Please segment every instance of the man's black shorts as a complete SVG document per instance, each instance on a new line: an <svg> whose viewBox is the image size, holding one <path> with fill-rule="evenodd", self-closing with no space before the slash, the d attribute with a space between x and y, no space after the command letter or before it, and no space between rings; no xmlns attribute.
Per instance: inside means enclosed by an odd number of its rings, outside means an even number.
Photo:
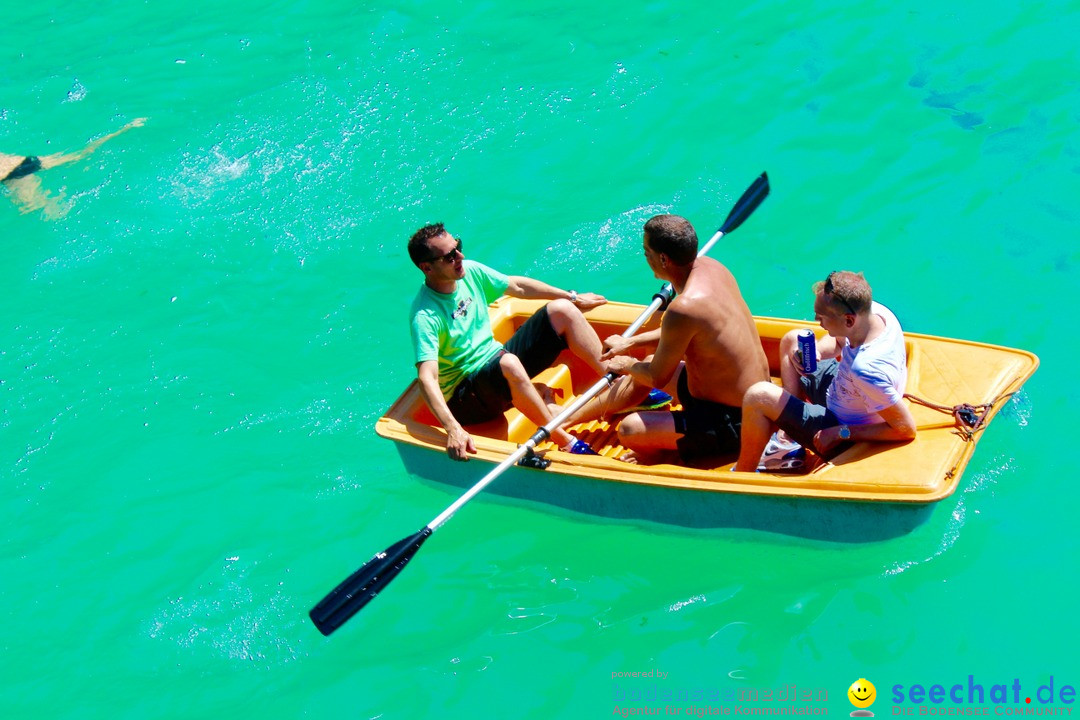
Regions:
<svg viewBox="0 0 1080 720"><path fill-rule="evenodd" d="M484 422L500 415L512 405L510 387L500 369L500 360L505 353L515 354L522 363L529 377L533 377L552 365L557 357L567 346L565 340L557 334L551 324L546 304L524 323L504 345L505 351L499 352L488 364L461 380L454 390L448 402L449 409L461 424L471 424Z"/></svg>
<svg viewBox="0 0 1080 720"><path fill-rule="evenodd" d="M672 412L676 432L684 435L675 442L681 458L687 460L699 457L731 454L739 452L742 415L741 408L696 398L690 394L685 367L681 372L678 381L678 398L684 409Z"/></svg>

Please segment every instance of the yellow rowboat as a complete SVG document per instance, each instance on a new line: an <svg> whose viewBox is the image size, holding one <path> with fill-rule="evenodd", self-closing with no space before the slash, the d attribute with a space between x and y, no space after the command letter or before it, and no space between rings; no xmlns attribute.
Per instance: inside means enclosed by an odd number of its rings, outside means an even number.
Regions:
<svg viewBox="0 0 1080 720"><path fill-rule="evenodd" d="M607 419L570 428L602 453L594 457L564 453L546 441L552 431L616 379L612 372L597 380L567 352L535 379L560 392L565 404L543 428L536 428L513 409L492 422L470 428L479 452L477 461L453 463L444 455L446 437L422 399L415 381L377 423L377 433L393 440L410 473L466 485L468 490L423 528L379 552L325 596L308 614L318 630L329 636L382 591L414 557L428 537L476 495L494 483L495 491L608 517L642 519L700 527L751 527L835 540L866 541L899 535L925 520L936 501L953 493L985 424L1036 369L1039 360L1030 353L959 341L908 335L909 390L924 394L957 419L944 422L920 408L916 416L920 431L915 441L896 447L857 445L828 462L816 462L800 477L730 472L734 458L717 458L689 467L669 464L629 465L616 459L622 452L614 429ZM639 306L612 303L591 311L587 317L600 336L635 334L675 292L668 282L643 312ZM769 177L763 172L742 194L719 229L697 254L703 256L720 238L738 228L769 195ZM504 341L542 304L504 297L489 307L495 338ZM775 374L780 339L789 330L806 324L799 321L757 318L759 333Z"/></svg>
<svg viewBox="0 0 1080 720"><path fill-rule="evenodd" d="M914 402L909 405L919 427L916 439L907 443L860 443L827 462L813 455L803 474L732 473L735 457L718 457L691 467L673 464L631 465L617 459L624 451L615 432L618 417L571 427L570 433L589 442L600 456L570 455L546 441L536 451L552 463L544 471L516 467L491 486L493 491L608 517L650 520L694 527L755 527L831 539L864 541L905 533L923 521L934 503L953 494L986 424L1035 371L1039 361L1031 352L960 340L907 333L908 394L941 406L947 412ZM446 434L427 408L414 381L376 424L377 434L394 441L410 473L467 487L491 464L502 461L538 429L513 407L500 419L469 427L479 451L470 463L453 463L445 454ZM554 366L533 379L561 392L560 402L567 405L597 380L577 358L565 351ZM544 303L503 297L489 307L495 337L503 342ZM612 302L591 311L586 316L601 338L622 332L641 314L642 306ZM786 331L809 326L807 321L757 317L757 328L774 377L779 374L778 343ZM979 419L974 429L957 419L950 410L962 405L975 406L959 412ZM659 323L656 317L644 329Z"/></svg>

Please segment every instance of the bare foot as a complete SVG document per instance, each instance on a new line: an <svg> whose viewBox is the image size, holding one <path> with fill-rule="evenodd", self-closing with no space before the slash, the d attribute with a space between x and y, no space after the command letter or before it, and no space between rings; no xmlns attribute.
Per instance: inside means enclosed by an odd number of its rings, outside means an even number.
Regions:
<svg viewBox="0 0 1080 720"><path fill-rule="evenodd" d="M544 403L549 406L558 404L558 399L563 396L563 391L560 389L554 389L543 383L534 383L534 386Z"/></svg>
<svg viewBox="0 0 1080 720"><path fill-rule="evenodd" d="M618 460L626 463L635 465L639 464L639 459L636 453L633 450L625 452L617 458Z"/></svg>

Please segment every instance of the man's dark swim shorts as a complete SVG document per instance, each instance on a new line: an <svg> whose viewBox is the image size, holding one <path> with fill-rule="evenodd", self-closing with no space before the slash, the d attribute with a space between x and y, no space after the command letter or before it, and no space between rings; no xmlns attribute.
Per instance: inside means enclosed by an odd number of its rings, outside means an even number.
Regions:
<svg viewBox="0 0 1080 720"><path fill-rule="evenodd" d="M742 415L742 408L696 398L689 391L686 368L680 372L677 394L683 409L672 412L676 432L684 435L675 442L681 458L687 460L699 457L733 454L739 452Z"/></svg>
<svg viewBox="0 0 1080 720"><path fill-rule="evenodd" d="M501 357L507 352L516 355L522 363L529 377L533 377L552 365L560 353L568 347L565 340L557 334L552 326L546 304L524 323L504 345L505 350L499 353L486 365L463 379L455 388L448 402L448 408L462 425L484 422L500 415L512 405L510 388L500 368Z"/></svg>
<svg viewBox="0 0 1080 720"><path fill-rule="evenodd" d="M28 156L15 168L5 177L1 181L15 180L24 177L40 170L42 166L38 157L34 156Z"/></svg>

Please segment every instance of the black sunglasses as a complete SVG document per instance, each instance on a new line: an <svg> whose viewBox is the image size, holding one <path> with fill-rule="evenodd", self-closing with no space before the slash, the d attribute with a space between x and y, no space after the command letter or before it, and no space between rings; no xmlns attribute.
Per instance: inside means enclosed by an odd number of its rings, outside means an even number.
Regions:
<svg viewBox="0 0 1080 720"><path fill-rule="evenodd" d="M425 262L436 262L440 260L448 263L453 262L457 253L463 254L463 241L459 238L457 238L455 247L445 254L428 258Z"/></svg>
<svg viewBox="0 0 1080 720"><path fill-rule="evenodd" d="M849 314L857 314L848 302L834 292L834 286L832 281L833 275L835 275L837 271L833 271L828 276L823 287L824 292L830 295L835 300L842 304L847 309Z"/></svg>

